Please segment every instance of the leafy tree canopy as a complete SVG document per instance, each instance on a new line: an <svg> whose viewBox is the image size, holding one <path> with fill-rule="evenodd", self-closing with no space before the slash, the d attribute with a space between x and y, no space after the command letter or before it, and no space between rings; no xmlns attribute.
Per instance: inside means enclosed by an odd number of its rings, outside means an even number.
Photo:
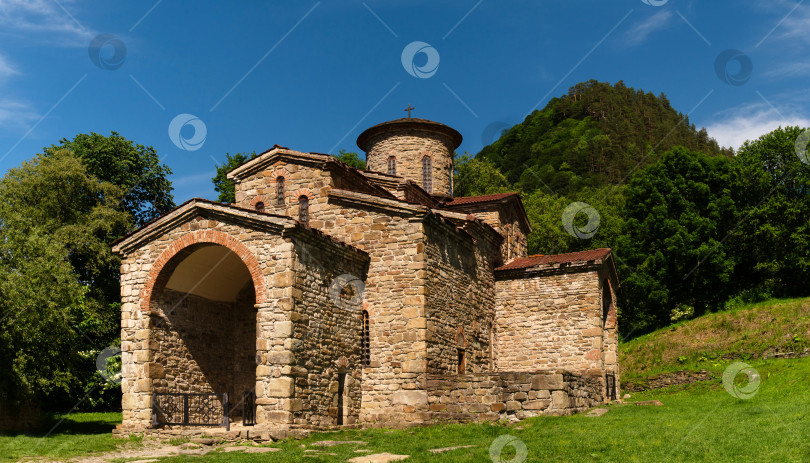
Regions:
<svg viewBox="0 0 810 463"><path fill-rule="evenodd" d="M120 262L108 247L111 237L120 236L132 225L130 215L123 209L124 189L89 174L87 167L73 152L55 148L46 155L40 155L7 172L0 182L0 338L0 397L10 402L35 398L49 398L52 404L84 396L84 388L95 374L95 354L117 338L120 315L116 282L115 300L110 300L105 290L116 278Z"/></svg>
<svg viewBox="0 0 810 463"><path fill-rule="evenodd" d="M75 153L85 165L87 173L105 181L123 188L125 193L123 201L125 209L133 216L135 226L140 226L174 208L171 183L167 177L173 173L166 165L162 164L154 148L133 143L114 131L108 136L95 133L77 135L73 140L63 139L56 145L44 148L44 154L50 155L65 148Z"/></svg>
<svg viewBox="0 0 810 463"><path fill-rule="evenodd" d="M219 194L217 201L225 203L235 203L235 186L233 182L227 178L227 173L242 164L257 156L256 151L249 153L236 153L232 155L226 152L226 162L217 166L216 175L212 180L215 189Z"/></svg>
<svg viewBox="0 0 810 463"><path fill-rule="evenodd" d="M335 157L350 166L358 169L365 170L366 168L366 164L365 160L361 159L357 152L349 152L341 148L338 155L335 155Z"/></svg>
<svg viewBox="0 0 810 463"><path fill-rule="evenodd" d="M627 87L621 81L613 85L592 80L572 86L567 95L552 99L544 109L536 111L527 116L524 122L513 127L494 143L482 149L476 158L488 160L502 172L510 183L527 193L542 189L562 195L571 195L585 188L599 188L605 185L622 183L639 165L648 165L656 160L660 154L676 146L682 146L712 155L732 155L732 149L721 149L715 140L709 137L705 129L698 130L686 116L674 110L663 93L657 96Z"/></svg>

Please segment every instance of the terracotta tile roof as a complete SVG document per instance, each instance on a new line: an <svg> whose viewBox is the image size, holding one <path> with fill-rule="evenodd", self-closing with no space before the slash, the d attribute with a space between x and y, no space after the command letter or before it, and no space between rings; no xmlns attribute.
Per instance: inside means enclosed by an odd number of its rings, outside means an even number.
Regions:
<svg viewBox="0 0 810 463"><path fill-rule="evenodd" d="M552 255L535 255L523 258L518 258L507 264L495 269L498 271L530 268L541 265L580 262L584 262L602 259L612 252L610 248L599 248L599 249Z"/></svg>
<svg viewBox="0 0 810 463"><path fill-rule="evenodd" d="M497 201L512 196L518 196L518 193L514 192L509 192L507 193L502 193L478 196L455 198L453 201L443 204L444 207L449 207L461 205L481 203Z"/></svg>

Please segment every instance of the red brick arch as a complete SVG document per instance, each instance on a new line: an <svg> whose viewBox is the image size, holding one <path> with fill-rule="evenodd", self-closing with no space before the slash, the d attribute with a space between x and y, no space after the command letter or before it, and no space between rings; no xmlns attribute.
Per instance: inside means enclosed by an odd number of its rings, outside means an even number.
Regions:
<svg viewBox="0 0 810 463"><path fill-rule="evenodd" d="M209 243L220 245L226 247L238 255L247 267L254 285L256 300L256 304L266 303L267 297L267 292L260 263L248 248L240 241L228 234L215 230L198 230L189 233L171 243L160 255L155 261L147 277L147 281L140 294L140 307L143 312L149 313L153 289L165 266L176 256L187 248L198 244Z"/></svg>

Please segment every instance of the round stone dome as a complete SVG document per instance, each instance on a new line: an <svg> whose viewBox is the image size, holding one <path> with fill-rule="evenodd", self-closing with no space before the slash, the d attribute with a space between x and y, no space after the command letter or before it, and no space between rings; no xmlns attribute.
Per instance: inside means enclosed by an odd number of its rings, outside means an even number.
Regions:
<svg viewBox="0 0 810 463"><path fill-rule="evenodd" d="M440 123L424 119L412 118L403 118L381 123L371 127L360 134L357 140L357 146L366 153L367 169L374 171L397 175L414 181L435 197L446 198L452 197L452 181L453 157L455 150L461 144L462 138L461 134L453 128Z"/></svg>

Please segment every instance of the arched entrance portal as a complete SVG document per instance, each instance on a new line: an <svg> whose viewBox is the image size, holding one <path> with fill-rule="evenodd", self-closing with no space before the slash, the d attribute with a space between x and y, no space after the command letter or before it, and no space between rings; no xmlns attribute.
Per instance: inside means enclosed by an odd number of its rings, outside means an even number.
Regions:
<svg viewBox="0 0 810 463"><path fill-rule="evenodd" d="M229 247L214 243L204 242L184 247L167 260L156 276L148 305L153 324L151 346L154 362L162 367L163 373L153 378L153 391L157 393L228 393L231 420L242 415L241 401L244 393L254 391L256 380L256 296L255 279L241 257Z"/></svg>

